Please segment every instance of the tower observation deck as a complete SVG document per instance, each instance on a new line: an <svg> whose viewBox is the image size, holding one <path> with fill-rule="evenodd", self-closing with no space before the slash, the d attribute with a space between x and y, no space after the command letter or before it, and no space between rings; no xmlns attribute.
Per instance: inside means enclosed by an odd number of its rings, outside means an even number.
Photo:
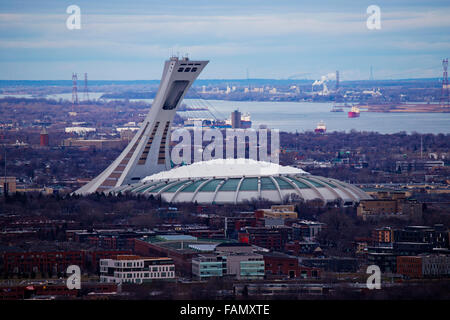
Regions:
<svg viewBox="0 0 450 320"><path fill-rule="evenodd" d="M78 194L88 194L98 192L103 192L115 187L138 182L143 178L152 174L171 169L170 163L169 144L171 124L178 108L187 92L209 61L195 61L185 58L171 57L165 64L158 92L144 121L134 137L116 160L94 179L73 193Z"/></svg>

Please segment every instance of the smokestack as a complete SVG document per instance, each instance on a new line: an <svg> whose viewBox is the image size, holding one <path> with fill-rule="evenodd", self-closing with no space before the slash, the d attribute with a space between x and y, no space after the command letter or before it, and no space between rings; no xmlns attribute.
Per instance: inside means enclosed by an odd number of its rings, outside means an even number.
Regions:
<svg viewBox="0 0 450 320"><path fill-rule="evenodd" d="M49 144L49 138L48 133L45 127L43 127L40 133L40 146L48 146Z"/></svg>
<svg viewBox="0 0 450 320"><path fill-rule="evenodd" d="M340 83L339 85L339 79L340 81L339 76L339 71L336 71L336 91L338 91L339 87Z"/></svg>

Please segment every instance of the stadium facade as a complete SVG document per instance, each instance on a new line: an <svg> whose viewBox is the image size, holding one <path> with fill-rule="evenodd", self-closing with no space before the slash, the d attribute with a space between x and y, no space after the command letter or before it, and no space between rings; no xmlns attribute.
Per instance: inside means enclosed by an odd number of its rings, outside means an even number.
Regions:
<svg viewBox="0 0 450 320"><path fill-rule="evenodd" d="M114 188L109 191L115 194L129 192L138 195L160 197L165 201L174 203L181 202L196 202L200 204L234 204L264 199L276 203L281 203L287 201L301 201L320 200L326 203L337 201L345 205L352 205L363 199L371 199L365 192L349 184L333 179L312 175L300 169L249 159L217 159L204 162L198 162L149 176L138 183Z"/></svg>

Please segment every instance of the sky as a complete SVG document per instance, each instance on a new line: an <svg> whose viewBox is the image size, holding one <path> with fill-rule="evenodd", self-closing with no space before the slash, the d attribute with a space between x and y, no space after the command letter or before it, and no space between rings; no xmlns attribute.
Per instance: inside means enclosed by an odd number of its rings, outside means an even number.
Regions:
<svg viewBox="0 0 450 320"><path fill-rule="evenodd" d="M374 79L435 78L442 76L442 59L450 56L450 1L382 0L321 0L317 1L287 0L170 0L67 0L0 0L0 80L70 80L73 72L80 74L87 72L91 80L147 80L160 78L164 61L173 54L188 54L191 59L206 59L211 61L199 77L205 79L242 79L247 78L300 79L320 79L322 75L339 71L342 80L369 80L371 65ZM77 5L81 11L80 20L81 29L69 30L65 24L70 15L65 10L71 5ZM370 30L365 23L370 15L366 10L371 4L380 7L380 29Z"/></svg>

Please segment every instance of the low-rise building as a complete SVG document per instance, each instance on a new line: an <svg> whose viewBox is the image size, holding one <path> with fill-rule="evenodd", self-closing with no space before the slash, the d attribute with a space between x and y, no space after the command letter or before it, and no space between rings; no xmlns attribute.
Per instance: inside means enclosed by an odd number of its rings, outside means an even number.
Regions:
<svg viewBox="0 0 450 320"><path fill-rule="evenodd" d="M255 211L255 216L258 218L285 218L296 219L298 216L297 212L295 212L295 209L294 205L274 205L269 209L260 209Z"/></svg>
<svg viewBox="0 0 450 320"><path fill-rule="evenodd" d="M301 220L292 224L293 231L292 232L292 236L294 240L303 240L312 241L315 239L325 226L325 224L320 222L314 221L305 220Z"/></svg>
<svg viewBox="0 0 450 320"><path fill-rule="evenodd" d="M297 240L286 243L285 248L286 253L287 253L298 256L301 255L314 255L319 253L319 252L315 250L319 248L319 244L318 242L308 241L300 241Z"/></svg>
<svg viewBox="0 0 450 320"><path fill-rule="evenodd" d="M153 281L154 280L170 280L175 278L175 265L172 259L161 257L155 258L143 257L132 255L119 255L112 259L100 259L100 282L105 283L135 283L139 284Z"/></svg>
<svg viewBox="0 0 450 320"><path fill-rule="evenodd" d="M396 170L403 173L403 172L420 171L428 171L434 168L439 167L444 167L444 161L440 160L426 160L418 159L420 160L402 161L396 161Z"/></svg>
<svg viewBox="0 0 450 320"><path fill-rule="evenodd" d="M242 242L261 247L272 250L281 251L284 249L285 244L292 240L292 228L284 226L279 226L277 227L255 227L257 228L249 227L245 228L245 232L239 233L239 241Z"/></svg>
<svg viewBox="0 0 450 320"><path fill-rule="evenodd" d="M15 193L17 189L16 181L16 177L12 177L8 176L6 177L2 176L1 178L0 176L0 194L4 194L6 189L6 193Z"/></svg>
<svg viewBox="0 0 450 320"><path fill-rule="evenodd" d="M431 244L435 248L449 248L449 233L448 229L441 224L437 224L432 227L426 226L408 226L401 229L396 229L394 232L394 238L395 242L406 242L423 243L427 243Z"/></svg>
<svg viewBox="0 0 450 320"><path fill-rule="evenodd" d="M421 255L417 256L397 256L397 273L410 278L431 278L450 277L450 256L446 255Z"/></svg>
<svg viewBox="0 0 450 320"><path fill-rule="evenodd" d="M243 279L262 279L264 276L264 259L262 255L254 253L242 252L237 253L227 252L215 252L217 253L200 255L192 259L192 273L194 277L201 280L213 277L230 277L242 280Z"/></svg>
<svg viewBox="0 0 450 320"><path fill-rule="evenodd" d="M286 278L296 278L309 279L313 278L315 279L320 278L320 269L317 268L304 266L299 263L298 257L296 257L281 253L277 252L272 252L268 253L264 253L265 272L267 277L272 278L277 277Z"/></svg>
<svg viewBox="0 0 450 320"><path fill-rule="evenodd" d="M306 266L320 269L324 271L335 272L357 272L359 264L357 258L341 257L318 257L316 258L302 258L299 260L301 264Z"/></svg>
<svg viewBox="0 0 450 320"><path fill-rule="evenodd" d="M381 244L386 243L391 243L394 241L393 230L391 227L384 227L382 228L378 228L372 231L372 237L374 242L377 243Z"/></svg>
<svg viewBox="0 0 450 320"><path fill-rule="evenodd" d="M196 257L192 259L192 273L193 277L198 278L196 279L202 280L214 277L223 277L226 272L226 261L223 261L221 257L216 254L204 254Z"/></svg>
<svg viewBox="0 0 450 320"><path fill-rule="evenodd" d="M3 254L4 268L4 272L12 274L19 274L46 273L51 274L64 273L69 265L77 265L84 269L86 264L86 255L85 251L41 251L43 252L34 251L32 252L7 252Z"/></svg>
<svg viewBox="0 0 450 320"><path fill-rule="evenodd" d="M391 199L385 198L366 200L361 200L357 208L357 216L364 220L371 218L391 217L394 216L405 218L416 221L422 217L423 211L422 203L415 200L410 200L406 199L401 195L394 194Z"/></svg>
<svg viewBox="0 0 450 320"><path fill-rule="evenodd" d="M386 215L390 215L401 214L401 211L399 206L397 200L386 199L378 200L375 199L371 200L361 200L357 208L357 216L364 219L368 216Z"/></svg>

